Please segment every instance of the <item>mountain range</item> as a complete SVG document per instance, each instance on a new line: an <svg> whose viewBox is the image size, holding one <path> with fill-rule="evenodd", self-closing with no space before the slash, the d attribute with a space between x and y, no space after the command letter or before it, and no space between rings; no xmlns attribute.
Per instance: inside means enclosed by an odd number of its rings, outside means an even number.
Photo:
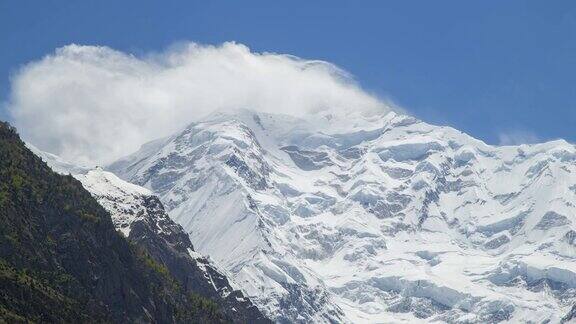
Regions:
<svg viewBox="0 0 576 324"><path fill-rule="evenodd" d="M169 137L146 144L137 152L106 167L126 181L148 188L160 198L172 219L181 224L200 253L210 256L268 316L279 322L394 322L435 321L459 323L514 322L558 322L574 303L576 284L576 252L574 224L576 213L576 146L561 140L537 145L491 146L449 127L437 127L399 113L321 112L302 118L243 110L214 114Z"/></svg>

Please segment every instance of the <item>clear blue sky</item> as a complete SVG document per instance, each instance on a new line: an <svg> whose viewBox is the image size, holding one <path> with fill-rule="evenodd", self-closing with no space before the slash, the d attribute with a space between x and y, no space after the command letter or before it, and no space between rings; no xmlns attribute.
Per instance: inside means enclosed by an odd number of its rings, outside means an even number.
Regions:
<svg viewBox="0 0 576 324"><path fill-rule="evenodd" d="M207 1L203 3L191 1L111 1L105 0L65 1L0 0L0 100L6 101L9 89L9 76L23 64L41 57L58 47L71 43L108 46L135 54L161 50L174 42L186 40L211 44L233 40L247 45L254 50L287 53L306 58L330 61L351 72L365 89L392 99L418 117L430 122L450 125L491 143L498 143L501 133L518 133L543 140L563 138L576 143L576 0L544 1L233 1ZM0 118L7 118L6 113L0 110Z"/></svg>

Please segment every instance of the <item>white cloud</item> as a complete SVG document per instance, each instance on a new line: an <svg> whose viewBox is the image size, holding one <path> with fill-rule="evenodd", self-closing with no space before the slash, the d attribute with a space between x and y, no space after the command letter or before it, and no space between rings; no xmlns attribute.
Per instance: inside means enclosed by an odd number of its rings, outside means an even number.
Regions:
<svg viewBox="0 0 576 324"><path fill-rule="evenodd" d="M503 132L499 134L499 145L511 145L530 144L537 143L541 141L536 134L528 131L522 130L510 130L512 131Z"/></svg>
<svg viewBox="0 0 576 324"><path fill-rule="evenodd" d="M301 115L323 109L358 109L362 110L389 109L381 101L359 88L345 72L326 62L306 60L287 55L251 52L246 46L234 43L225 43L220 46L204 46L188 42L161 53L138 57L105 47L71 45L57 49L55 53L22 68L13 79L8 109L16 126L25 139L42 149L76 162L106 164L137 149L144 142L173 133L201 116L218 109L247 108L268 112L279 112Z"/></svg>

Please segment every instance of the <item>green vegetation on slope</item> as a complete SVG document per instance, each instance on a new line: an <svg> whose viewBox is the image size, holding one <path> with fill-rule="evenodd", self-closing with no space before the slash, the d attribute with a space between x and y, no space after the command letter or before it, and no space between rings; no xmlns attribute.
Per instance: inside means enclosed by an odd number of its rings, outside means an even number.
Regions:
<svg viewBox="0 0 576 324"><path fill-rule="evenodd" d="M62 176L55 173L42 161L27 149L13 128L6 123L0 123L0 321L11 322L132 322L137 321L169 323L174 322L221 322L222 318L216 304L199 296L187 295L175 282L164 267L158 264L143 251L130 244L115 231L109 215L72 176Z"/></svg>

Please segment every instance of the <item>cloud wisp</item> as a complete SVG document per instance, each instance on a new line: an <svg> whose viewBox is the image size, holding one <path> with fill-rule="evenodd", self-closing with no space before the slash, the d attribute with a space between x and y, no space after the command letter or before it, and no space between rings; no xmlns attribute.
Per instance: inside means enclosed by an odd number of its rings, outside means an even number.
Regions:
<svg viewBox="0 0 576 324"><path fill-rule="evenodd" d="M286 113L299 116L325 109L388 110L388 106L378 99L362 90L347 73L326 62L301 59L293 56L270 53L255 53L245 46L237 43L225 43L219 46L207 46L188 42L163 52L139 57L106 47L70 45L58 49L52 54L25 66L12 79L8 109L15 124L25 139L40 148L74 162L86 164L105 164L134 151L143 143L160 137L169 135L202 116L220 109L248 108L263 112Z"/></svg>
<svg viewBox="0 0 576 324"><path fill-rule="evenodd" d="M502 132L498 134L499 141L499 145L505 145L503 146L511 145L532 144L537 143L542 141L537 135L533 133L528 131L515 129L516 130L511 130L506 132Z"/></svg>

